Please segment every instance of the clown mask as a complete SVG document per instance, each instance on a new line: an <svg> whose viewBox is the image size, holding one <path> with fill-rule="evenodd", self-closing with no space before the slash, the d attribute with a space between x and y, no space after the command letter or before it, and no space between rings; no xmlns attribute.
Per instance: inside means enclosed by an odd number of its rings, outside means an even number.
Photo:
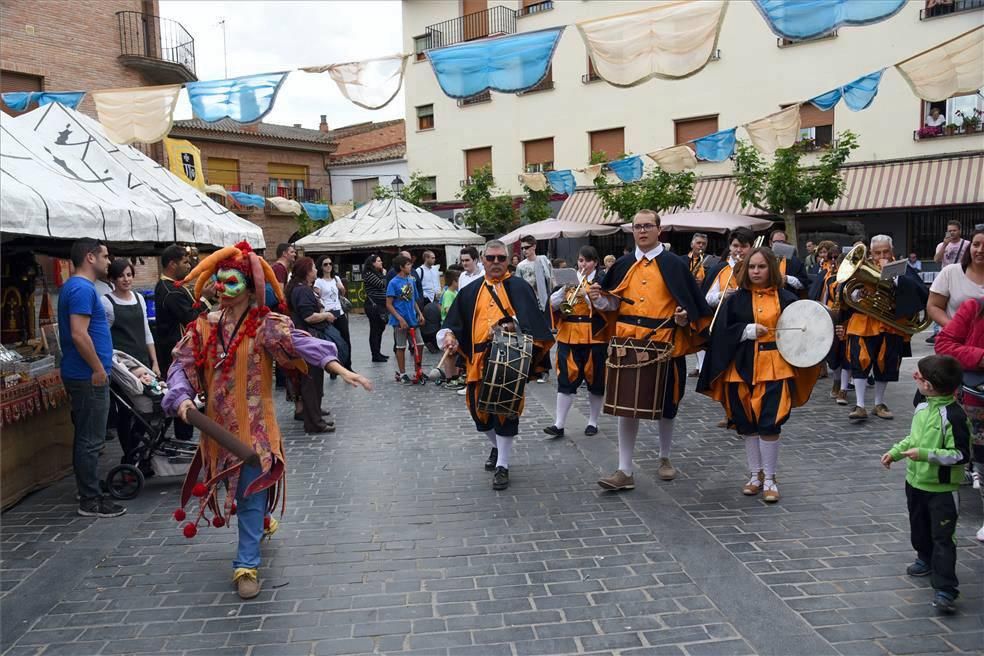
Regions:
<svg viewBox="0 0 984 656"><path fill-rule="evenodd" d="M215 289L217 294L223 299L230 300L238 299L241 295L249 291L249 287L247 279L244 273L236 269L228 269L224 268L217 271L216 278Z"/></svg>

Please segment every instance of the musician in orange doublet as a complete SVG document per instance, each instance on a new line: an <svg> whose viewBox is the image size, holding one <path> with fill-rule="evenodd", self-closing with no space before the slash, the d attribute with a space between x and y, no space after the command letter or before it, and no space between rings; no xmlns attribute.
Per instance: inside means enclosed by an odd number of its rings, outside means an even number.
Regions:
<svg viewBox="0 0 984 656"><path fill-rule="evenodd" d="M486 470L493 471L493 490L507 489L509 482L509 461L513 440L518 433L519 416L491 415L478 409L477 404L479 391L482 384L487 356L492 340L492 329L498 325L509 326L518 321L521 331L534 339L533 358L529 376L536 376L543 370L540 365L548 355L554 340L545 316L540 310L533 289L520 278L511 276L507 270L508 255L506 247L501 241L493 240L486 244L483 259L485 263L485 277L459 291L436 338L442 349L459 352L466 362L466 402L478 432L483 433L492 444L492 449L485 465Z"/></svg>
<svg viewBox="0 0 984 656"><path fill-rule="evenodd" d="M819 373L819 366L800 369L788 364L777 349L775 330L782 310L798 298L784 288L777 259L769 248L752 249L737 274L739 290L725 300L711 335L710 356L698 382L698 391L720 402L728 416L729 422L745 440L750 479L742 491L747 495L754 495L764 489L764 501L773 502L780 500L775 478L778 455L779 435L793 408L802 405L808 400Z"/></svg>
<svg viewBox="0 0 984 656"><path fill-rule="evenodd" d="M554 438L563 437L567 416L573 404L575 394L582 383L586 383L589 396L590 415L584 433L589 436L597 434L598 421L604 400L605 368L607 345L603 335L605 320L600 312L595 312L587 296L587 288L595 282L599 255L593 246L585 246L580 249L578 259L579 278L581 286L572 302L567 298L576 291L572 288L561 287L550 296L550 304L554 324L557 328L557 358L556 362L558 387L555 422L543 431ZM571 312L566 314L560 310L565 302L571 302Z"/></svg>
<svg viewBox="0 0 984 656"><path fill-rule="evenodd" d="M710 312L684 260L666 251L659 241L660 219L658 214L650 210L640 210L633 219L633 233L636 245L635 252L618 259L600 285L592 285L589 295L596 310L606 312L607 326L606 338L612 336L672 343L672 353L659 423L660 443L660 465L656 474L663 480L672 480L677 473L670 461L674 421L686 384L686 355L697 351L703 342L700 332L705 326ZM639 419L619 416L618 421L619 466L613 475L597 481L601 487L611 490L634 489L632 457L639 428Z"/></svg>
<svg viewBox="0 0 984 656"><path fill-rule="evenodd" d="M819 243L816 249L818 266L817 277L810 289L808 298L821 303L830 310L835 324L843 324L848 309L839 302L839 287L836 281L840 249L834 242L825 240ZM826 360L833 381L830 396L840 405L847 405L847 389L850 382L850 368L846 358L846 343L842 327L835 336L831 349Z"/></svg>

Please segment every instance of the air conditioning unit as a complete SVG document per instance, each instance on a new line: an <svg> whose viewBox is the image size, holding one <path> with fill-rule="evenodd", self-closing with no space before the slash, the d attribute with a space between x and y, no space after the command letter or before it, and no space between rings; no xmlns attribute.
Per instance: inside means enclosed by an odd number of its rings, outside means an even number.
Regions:
<svg viewBox="0 0 984 656"><path fill-rule="evenodd" d="M454 224L458 227L463 228L467 228L466 219L467 209L454 209L453 212L452 220Z"/></svg>

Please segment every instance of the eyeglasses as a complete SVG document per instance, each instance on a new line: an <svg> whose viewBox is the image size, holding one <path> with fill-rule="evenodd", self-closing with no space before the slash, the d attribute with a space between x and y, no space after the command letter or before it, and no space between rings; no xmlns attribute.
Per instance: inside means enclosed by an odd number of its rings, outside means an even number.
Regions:
<svg viewBox="0 0 984 656"><path fill-rule="evenodd" d="M636 232L646 232L659 228L655 223L641 223L639 224L633 224L632 229Z"/></svg>
<svg viewBox="0 0 984 656"><path fill-rule="evenodd" d="M496 262L505 263L508 259L508 255L485 255L484 260L490 263Z"/></svg>
<svg viewBox="0 0 984 656"><path fill-rule="evenodd" d="M332 266L332 262L324 262L322 266L325 267Z"/></svg>
<svg viewBox="0 0 984 656"><path fill-rule="evenodd" d="M535 248L535 245L531 244L526 244L528 245L521 245L521 250L526 250L531 248Z"/></svg>

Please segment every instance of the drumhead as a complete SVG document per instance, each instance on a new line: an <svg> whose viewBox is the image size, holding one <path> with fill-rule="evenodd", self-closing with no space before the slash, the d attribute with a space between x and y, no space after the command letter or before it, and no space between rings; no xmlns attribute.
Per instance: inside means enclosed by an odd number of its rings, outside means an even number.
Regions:
<svg viewBox="0 0 984 656"><path fill-rule="evenodd" d="M782 313L777 323L776 340L777 348L784 359L791 365L802 368L814 366L823 360L829 352L834 338L834 326L829 312L825 306L813 300L799 300L789 305Z"/></svg>

